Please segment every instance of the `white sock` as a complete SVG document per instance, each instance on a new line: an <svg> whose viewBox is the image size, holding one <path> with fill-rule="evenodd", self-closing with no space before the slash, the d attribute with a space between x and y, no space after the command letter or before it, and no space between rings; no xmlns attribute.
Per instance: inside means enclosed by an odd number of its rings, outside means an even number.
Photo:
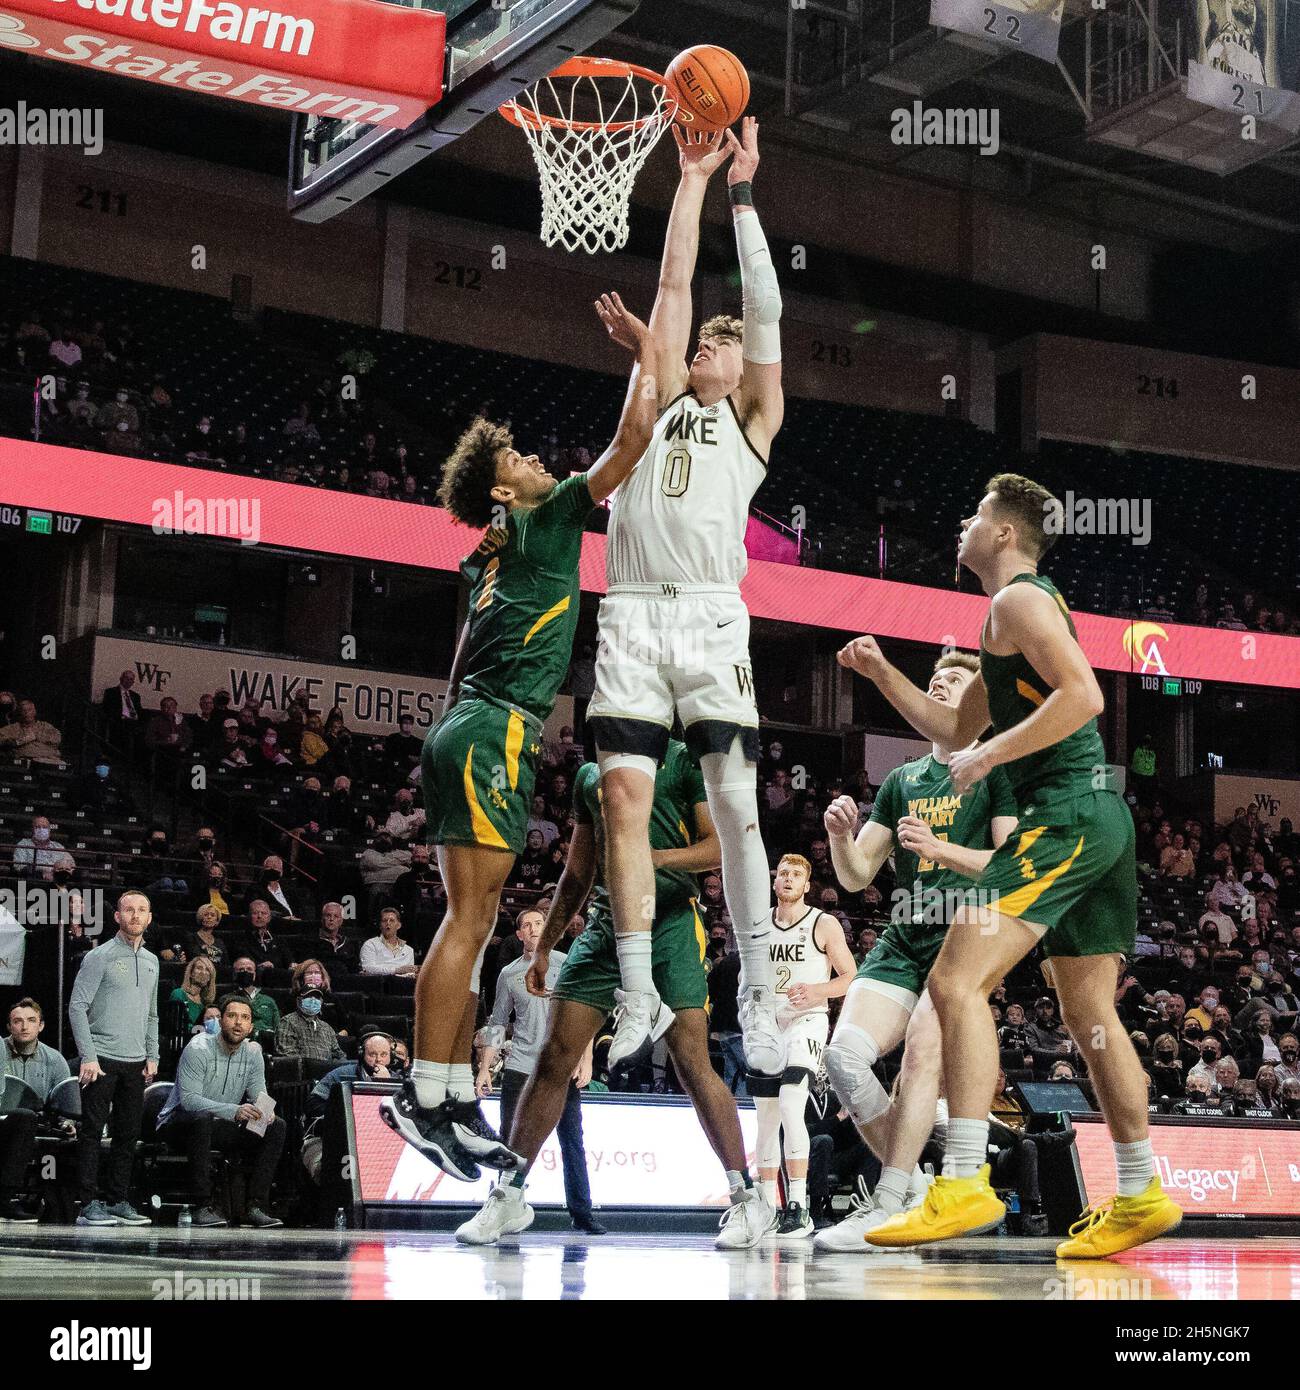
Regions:
<svg viewBox="0 0 1300 1390"><path fill-rule="evenodd" d="M949 1118L947 1145L943 1165L943 1176L950 1178L975 1177L987 1161L989 1124L987 1120Z"/></svg>
<svg viewBox="0 0 1300 1390"><path fill-rule="evenodd" d="M743 1201L752 1184L746 1182L746 1175L737 1170L726 1170L726 1177L728 1184L731 1201L734 1204Z"/></svg>
<svg viewBox="0 0 1300 1390"><path fill-rule="evenodd" d="M917 1164L914 1168L907 1187L907 1195L909 1199L924 1195L928 1188L930 1179L927 1174Z"/></svg>
<svg viewBox="0 0 1300 1390"><path fill-rule="evenodd" d="M1117 1174L1117 1196L1136 1196L1146 1189L1155 1173L1151 1142L1149 1138L1144 1140L1126 1144L1114 1143Z"/></svg>
<svg viewBox="0 0 1300 1390"><path fill-rule="evenodd" d="M909 1184L909 1175L899 1168L889 1167L883 1170L873 1194L878 1207L887 1214L892 1216L902 1211Z"/></svg>
<svg viewBox="0 0 1300 1390"><path fill-rule="evenodd" d="M447 1094L465 1101L476 1102L473 1069L468 1063L457 1064L452 1062L449 1066L449 1075L447 1087Z"/></svg>
<svg viewBox="0 0 1300 1390"><path fill-rule="evenodd" d="M807 1210L807 1177L799 1179L790 1178L788 1185L788 1201L791 1205L796 1204Z"/></svg>
<svg viewBox="0 0 1300 1390"><path fill-rule="evenodd" d="M627 991L657 994L653 979L652 966L652 934L648 931L615 934L615 942L623 988Z"/></svg>
<svg viewBox="0 0 1300 1390"><path fill-rule="evenodd" d="M777 1199L777 1184L775 1179L771 1180L759 1178L759 1184L760 1191L765 1201L770 1205L775 1207Z"/></svg>
<svg viewBox="0 0 1300 1390"><path fill-rule="evenodd" d="M447 1095L451 1069L451 1064L434 1062L416 1059L411 1066L411 1077L416 1095L417 1102L423 1109L435 1108L445 1100Z"/></svg>

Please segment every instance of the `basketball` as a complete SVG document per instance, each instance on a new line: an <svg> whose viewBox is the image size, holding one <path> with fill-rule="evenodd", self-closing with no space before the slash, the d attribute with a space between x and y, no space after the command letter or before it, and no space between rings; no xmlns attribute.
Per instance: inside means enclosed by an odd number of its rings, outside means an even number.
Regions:
<svg viewBox="0 0 1300 1390"><path fill-rule="evenodd" d="M750 91L748 73L737 57L726 49L712 45L698 45L684 51L673 60L665 74L668 91L678 104L677 121L691 129L708 132L724 129L739 119L748 105Z"/></svg>

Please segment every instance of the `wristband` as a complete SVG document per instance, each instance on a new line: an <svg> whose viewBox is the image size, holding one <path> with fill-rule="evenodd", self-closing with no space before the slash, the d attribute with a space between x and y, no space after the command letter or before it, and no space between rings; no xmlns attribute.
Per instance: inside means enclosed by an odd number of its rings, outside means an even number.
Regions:
<svg viewBox="0 0 1300 1390"><path fill-rule="evenodd" d="M753 206L752 185L748 180L729 185L728 189L729 199L733 206L744 205Z"/></svg>

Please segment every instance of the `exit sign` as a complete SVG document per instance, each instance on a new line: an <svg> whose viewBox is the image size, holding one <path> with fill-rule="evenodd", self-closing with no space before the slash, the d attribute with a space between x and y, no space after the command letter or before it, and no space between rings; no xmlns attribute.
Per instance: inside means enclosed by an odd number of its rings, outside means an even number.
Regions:
<svg viewBox="0 0 1300 1390"><path fill-rule="evenodd" d="M26 530L31 533L48 535L52 533L52 513L44 511L28 511L26 521Z"/></svg>
<svg viewBox="0 0 1300 1390"><path fill-rule="evenodd" d="M1175 678L1165 678L1163 681L1162 690L1165 695L1174 696L1180 696L1183 692L1183 688L1181 679Z"/></svg>

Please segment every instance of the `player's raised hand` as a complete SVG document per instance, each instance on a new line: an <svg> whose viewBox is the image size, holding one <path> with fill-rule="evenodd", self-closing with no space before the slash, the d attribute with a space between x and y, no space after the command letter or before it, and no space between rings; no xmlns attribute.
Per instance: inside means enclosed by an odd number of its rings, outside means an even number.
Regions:
<svg viewBox="0 0 1300 1390"><path fill-rule="evenodd" d="M888 664L875 639L869 635L864 635L854 639L841 648L837 655L838 664L852 670L865 677L874 680L887 669Z"/></svg>
<svg viewBox="0 0 1300 1390"><path fill-rule="evenodd" d="M995 765L986 745L977 745L952 754L949 764L949 775L954 788L960 795L988 775Z"/></svg>
<svg viewBox="0 0 1300 1390"><path fill-rule="evenodd" d="M731 128L725 131L726 145L732 156L732 161L727 174L728 185L752 180L760 160L758 145L758 120L751 116L745 116L741 123L741 134L739 139Z"/></svg>
<svg viewBox="0 0 1300 1390"><path fill-rule="evenodd" d="M857 832L859 817L859 807L855 799L848 795L841 795L830 804L824 814L824 824L828 833L833 836L851 837Z"/></svg>
<svg viewBox="0 0 1300 1390"><path fill-rule="evenodd" d="M702 131L691 131L674 122L672 130L679 152L679 165L683 176L698 175L708 178L731 156L732 150L725 140L723 131L706 132Z"/></svg>
<svg viewBox="0 0 1300 1390"><path fill-rule="evenodd" d="M648 326L625 307L616 291L601 296L594 304L597 313L608 334L615 342L636 353L650 332Z"/></svg>

